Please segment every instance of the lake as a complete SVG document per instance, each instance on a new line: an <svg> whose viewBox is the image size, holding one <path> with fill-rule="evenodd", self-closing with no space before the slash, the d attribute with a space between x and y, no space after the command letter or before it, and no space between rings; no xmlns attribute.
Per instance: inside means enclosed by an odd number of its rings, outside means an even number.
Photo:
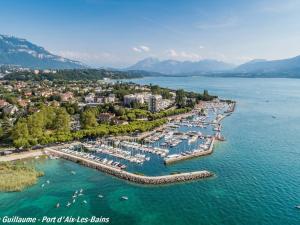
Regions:
<svg viewBox="0 0 300 225"><path fill-rule="evenodd" d="M138 224L153 225L157 224L184 225L188 224L205 225L210 224L221 225L247 225L251 224L270 225L280 225L284 224L295 225L300 224L300 210L295 209L294 205L300 205L300 80L296 79L213 78L203 77L148 77L131 80L137 83L144 84L158 84L162 86L177 89L181 88L202 93L205 88L211 94L237 101L236 111L222 122L225 141L216 145L214 153L207 157L187 161L174 165L174 168L187 171L205 169L213 172L217 175L212 178L186 183L154 187L150 187L132 184L104 174L98 171L91 169L63 160L49 160L37 166L46 173L37 184L19 193L0 193L0 218L6 215L29 216L82 216L87 217L94 216L110 218L110 224ZM65 203L69 201L74 191L81 188L84 190L80 200L69 208L63 205L59 208L54 208L57 202ZM127 202L119 199L124 195L129 196ZM40 187L46 180L50 180L50 184ZM71 175L70 171L76 171L76 175ZM100 193L104 198L97 198ZM81 203L84 199L87 203Z"/></svg>

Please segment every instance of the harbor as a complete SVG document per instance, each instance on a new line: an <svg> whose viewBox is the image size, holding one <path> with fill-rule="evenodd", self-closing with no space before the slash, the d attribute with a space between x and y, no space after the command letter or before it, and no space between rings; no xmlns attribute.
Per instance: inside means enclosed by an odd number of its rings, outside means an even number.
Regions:
<svg viewBox="0 0 300 225"><path fill-rule="evenodd" d="M91 157L82 157L71 153L53 149L54 148L46 148L45 151L49 154L78 163L85 166L98 170L121 179L140 184L154 185L158 185L174 183L183 182L200 179L207 178L213 176L213 173L205 170L201 171L187 172L176 174L167 175L161 176L145 176L132 173L124 171L120 168L114 167L110 165L107 165L98 161L98 160Z"/></svg>
<svg viewBox="0 0 300 225"><path fill-rule="evenodd" d="M101 171L113 176L136 183L147 184L159 184L179 182L207 177L213 175L213 173L203 170L192 172L173 171L171 175L169 169L172 164L209 155L213 153L214 145L216 141L224 141L225 139L222 135L222 130L221 121L232 113L234 107L232 103L220 102L206 102L199 106L190 112L183 115L172 116L166 124L152 131L146 135L142 134L132 137L126 139L127 136L116 136L97 138L92 138L63 145L46 148L47 154L69 160Z"/></svg>

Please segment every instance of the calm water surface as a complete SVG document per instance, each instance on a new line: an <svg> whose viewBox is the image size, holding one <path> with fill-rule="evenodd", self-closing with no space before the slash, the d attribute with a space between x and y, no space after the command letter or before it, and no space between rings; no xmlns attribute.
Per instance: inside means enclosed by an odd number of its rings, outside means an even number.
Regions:
<svg viewBox="0 0 300 225"><path fill-rule="evenodd" d="M87 216L110 217L110 224L147 224L151 225L160 224L180 225L193 224L200 225L204 224L229 225L241 224L280 225L284 224L295 225L300 224L300 211L293 207L300 203L300 80L292 79L257 79L235 78L204 78L200 77L174 78L153 78L135 79L137 83L146 84L150 83L172 88L181 88L201 92L206 88L212 94L236 100L238 104L235 113L223 121L223 133L228 141L217 144L214 154L208 157L196 159L171 166L169 170L191 171L189 170L207 169L216 173L215 177L210 179L188 183L156 187L149 187L134 185L64 160L49 160L38 167L45 172L45 176L39 180L38 184L20 193L10 193L0 194L0 218L5 215L32 216ZM73 205L69 208L65 207L65 203L70 201L73 191L84 188L84 195ZM120 201L121 195L129 196L129 201ZM41 186L47 179L52 182L43 188ZM58 201L62 205L58 210L54 207ZM76 175L69 174L72 170L76 171ZM97 198L98 194L104 195L102 199ZM87 204L81 204L83 200L87 200Z"/></svg>

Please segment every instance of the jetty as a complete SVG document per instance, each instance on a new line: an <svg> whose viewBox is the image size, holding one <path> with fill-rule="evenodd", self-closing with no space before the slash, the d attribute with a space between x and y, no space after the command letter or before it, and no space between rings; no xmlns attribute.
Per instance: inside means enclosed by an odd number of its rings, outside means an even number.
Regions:
<svg viewBox="0 0 300 225"><path fill-rule="evenodd" d="M208 149L203 151L195 151L190 154L186 155L179 155L176 157L168 158L167 156L164 160L165 165L166 164L170 164L175 163L181 161L190 159L202 156L205 156L211 154L213 152L213 148L215 140L215 136L214 138L213 136Z"/></svg>
<svg viewBox="0 0 300 225"><path fill-rule="evenodd" d="M159 176L148 176L140 175L122 170L99 162L77 156L63 152L59 150L49 147L44 149L47 154L54 155L67 160L72 161L91 168L96 169L107 174L114 176L121 179L129 181L135 183L149 185L160 185L174 183L190 181L194 180L201 179L213 176L213 173L206 170L190 172L187 172L175 174Z"/></svg>

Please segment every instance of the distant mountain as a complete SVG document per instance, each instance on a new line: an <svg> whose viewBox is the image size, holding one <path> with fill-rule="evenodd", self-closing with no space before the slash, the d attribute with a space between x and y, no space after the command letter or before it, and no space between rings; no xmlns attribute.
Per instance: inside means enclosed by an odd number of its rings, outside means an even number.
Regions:
<svg viewBox="0 0 300 225"><path fill-rule="evenodd" d="M234 72L249 73L296 73L300 73L300 56L296 56L296 57L286 59L278 60L253 60L251 61L241 65L234 69Z"/></svg>
<svg viewBox="0 0 300 225"><path fill-rule="evenodd" d="M211 72L224 71L229 70L234 68L234 65L219 61L215 60L201 60L196 62L188 61L166 60L160 61L159 59L153 58L146 58L127 68L127 70L141 70L161 73L166 74L174 74L202 72Z"/></svg>
<svg viewBox="0 0 300 225"><path fill-rule="evenodd" d="M17 65L23 67L35 68L42 69L70 69L85 68L86 66L79 62L68 59L52 54L43 48L32 43L24 39L18 38L12 36L2 35L0 33L0 65Z"/></svg>

